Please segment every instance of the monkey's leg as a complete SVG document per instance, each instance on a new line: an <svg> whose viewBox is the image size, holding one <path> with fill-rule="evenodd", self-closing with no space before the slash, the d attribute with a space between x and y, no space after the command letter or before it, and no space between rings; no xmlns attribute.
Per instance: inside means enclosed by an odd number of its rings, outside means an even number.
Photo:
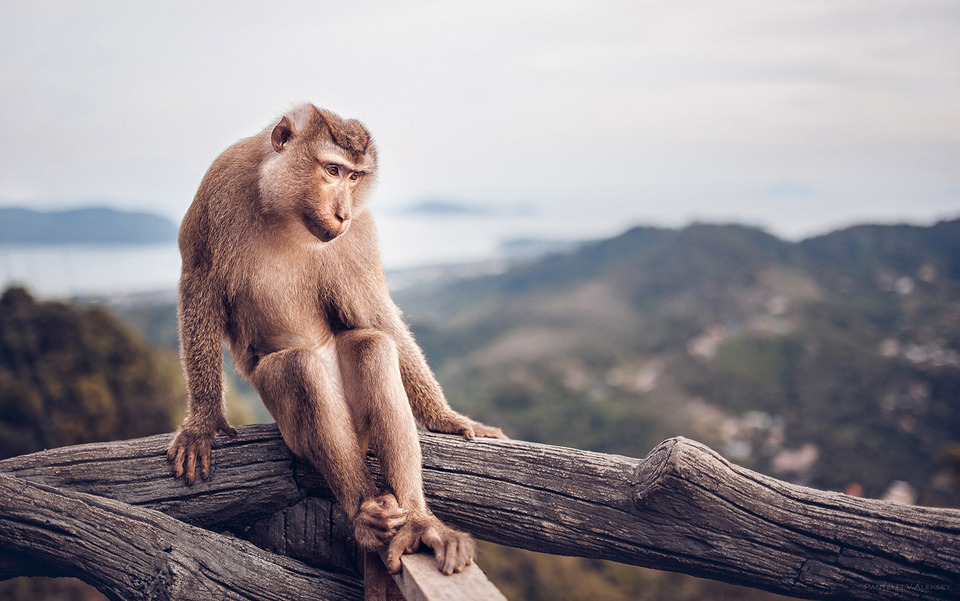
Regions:
<svg viewBox="0 0 960 601"><path fill-rule="evenodd" d="M422 488L421 473L422 455L415 421L401 381L396 346L388 335L374 329L358 329L338 334L336 343L345 394L356 423L363 424L368 430L371 445L381 464L386 481L396 494L401 506L422 512L427 510Z"/></svg>
<svg viewBox="0 0 960 601"><path fill-rule="evenodd" d="M374 329L358 329L339 334L337 338L337 350L347 401L355 415L355 420L368 425L371 445L381 464L386 481L403 508L410 510L406 524L399 530L390 543L388 554L388 567L393 573L400 570L400 555L418 550L421 543L430 547L436 556L438 568L448 574L461 570L472 561L475 546L469 536L446 526L427 509L422 482L422 457L415 419L404 389L396 343L389 335Z"/></svg>
<svg viewBox="0 0 960 601"><path fill-rule="evenodd" d="M323 476L353 523L358 544L366 550L376 549L387 543L406 520L406 510L400 508L395 498L390 494L377 496L377 488L364 462L364 452L357 435L352 416L339 387L319 355L311 350L291 349L273 353L262 358L253 372L251 379L277 423L285 442L295 454L311 463Z"/></svg>

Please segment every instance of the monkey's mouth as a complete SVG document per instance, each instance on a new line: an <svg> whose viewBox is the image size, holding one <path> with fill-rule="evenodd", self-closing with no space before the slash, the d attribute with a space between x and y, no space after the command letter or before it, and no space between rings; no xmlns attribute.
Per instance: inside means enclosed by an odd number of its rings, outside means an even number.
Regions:
<svg viewBox="0 0 960 601"><path fill-rule="evenodd" d="M324 242L329 242L346 232L350 226L351 220L349 219L342 221L334 216L320 216L310 213L303 213L303 221L308 230L317 238Z"/></svg>

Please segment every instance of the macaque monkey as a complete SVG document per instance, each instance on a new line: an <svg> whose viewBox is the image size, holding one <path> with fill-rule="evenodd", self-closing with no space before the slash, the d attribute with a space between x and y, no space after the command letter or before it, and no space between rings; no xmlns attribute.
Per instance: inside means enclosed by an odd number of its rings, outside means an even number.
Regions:
<svg viewBox="0 0 960 601"><path fill-rule="evenodd" d="M370 135L361 123L303 104L255 136L237 142L216 159L204 177L180 228L179 243L182 259L178 310L181 357L188 388L188 414L167 451L175 476L194 483L198 466L202 479L209 478L211 447L217 432L237 435L224 416L221 345L225 338L238 370L256 388L292 452L319 469L353 524L356 540L362 549L375 550L388 545L388 569L398 572L401 554L416 551L422 543L433 550L439 569L447 574L460 571L473 560L473 543L468 535L446 526L428 510L423 491L417 421L431 431L474 437L504 438L503 432L453 411L387 290L373 222L366 205L376 174L376 151ZM363 459L368 446L380 460L387 489L380 492Z"/></svg>

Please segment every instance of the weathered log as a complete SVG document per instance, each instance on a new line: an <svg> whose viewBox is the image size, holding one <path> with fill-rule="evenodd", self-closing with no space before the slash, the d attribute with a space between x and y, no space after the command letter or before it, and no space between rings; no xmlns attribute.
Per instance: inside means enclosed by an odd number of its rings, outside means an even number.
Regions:
<svg viewBox="0 0 960 601"><path fill-rule="evenodd" d="M60 488L102 496L157 510L191 524L216 529L240 520L251 522L301 500L305 495L294 480L292 469L294 457L280 438L276 425L253 425L240 428L236 439L220 435L214 455L211 478L205 481L198 478L194 485L187 487L182 479L174 479L165 453L172 436L168 434L108 443L93 443L53 449L0 461L0 472Z"/></svg>
<svg viewBox="0 0 960 601"><path fill-rule="evenodd" d="M944 599L960 597L960 511L926 508L862 499L791 485L730 464L711 449L680 437L663 442L643 460L516 441L479 440L468 442L453 436L423 434L424 480L430 506L440 517L482 539L543 552L599 558L713 578L800 597L860 599ZM222 439L214 455L215 474L211 481L188 488L169 477L169 468L161 457L169 436L134 441L142 451L151 447L153 455L128 460L145 464L137 469L115 448L131 442L106 444L100 451L87 445L84 463L73 462L71 450L65 450L56 468L44 469L49 452L0 462L0 470L66 487L95 480L98 494L125 497L127 486L134 486L143 505L161 501L183 519L197 521L194 511L207 516L204 496L224 490L243 491L260 504L256 482L284 482L282 501L290 505L305 494L329 496L321 477L295 461L295 482L290 486L290 458L262 463L252 484L254 456L266 448L283 455L275 427L242 427L239 439ZM96 455L109 449L113 460L97 462ZM231 515L240 516L244 508L233 507ZM156 481L156 486L136 485L140 481Z"/></svg>
<svg viewBox="0 0 960 601"><path fill-rule="evenodd" d="M788 484L732 464L702 444L679 437L661 443L643 460L516 441L479 440L467 443L454 437L423 434L425 484L431 508L442 518L488 541L548 553L598 558L720 580L804 598L831 599L960 599L960 510L929 508L865 499ZM306 470L297 479L307 486L314 477Z"/></svg>
<svg viewBox="0 0 960 601"><path fill-rule="evenodd" d="M162 599L193 600L228 599L285 600L289 599L334 600L362 598L362 583L355 578L316 569L282 556L270 554L245 541L213 533L184 523L159 512L92 495L62 490L0 473L0 545L32 559L54 566L63 573L87 581L113 600Z"/></svg>

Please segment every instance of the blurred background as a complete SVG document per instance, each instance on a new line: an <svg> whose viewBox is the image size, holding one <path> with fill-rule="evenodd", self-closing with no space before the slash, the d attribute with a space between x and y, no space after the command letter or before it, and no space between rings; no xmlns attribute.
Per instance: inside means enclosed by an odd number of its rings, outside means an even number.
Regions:
<svg viewBox="0 0 960 601"><path fill-rule="evenodd" d="M0 419L0 454L5 457L56 446L171 431L182 419L183 387L177 367L174 294L179 268L175 231L208 165L228 145L272 125L286 109L305 101L363 121L377 138L380 179L372 204L391 286L455 407L523 439L641 457L662 439L679 434L703 441L738 463L785 480L827 489L937 506L958 506L960 459L960 7L949 0L792 2L745 0L729 2L367 2L360 6L318 2L48 2L0 2L0 291ZM484 546L482 565L511 599L770 599L771 595L671 574ZM96 592L71 581L18 579L0 584L0 599L98 599ZM227 366L233 423L270 420L258 398Z"/></svg>

